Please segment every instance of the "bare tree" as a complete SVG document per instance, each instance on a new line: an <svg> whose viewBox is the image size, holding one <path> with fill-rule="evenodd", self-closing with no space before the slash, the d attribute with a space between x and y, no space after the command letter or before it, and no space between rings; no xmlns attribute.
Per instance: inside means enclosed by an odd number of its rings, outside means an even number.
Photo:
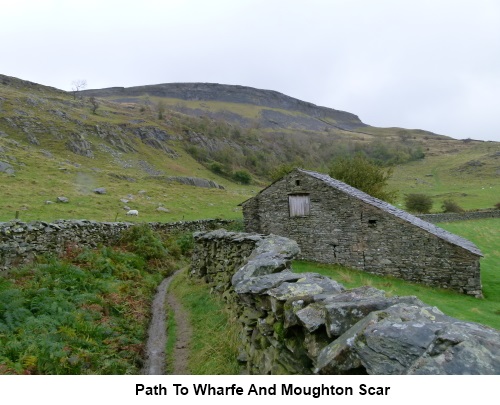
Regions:
<svg viewBox="0 0 500 405"><path fill-rule="evenodd" d="M73 93L75 100L77 97L77 93L82 90L86 88L87 84L86 80L84 79L77 79L79 80L74 80L72 83L72 87Z"/></svg>

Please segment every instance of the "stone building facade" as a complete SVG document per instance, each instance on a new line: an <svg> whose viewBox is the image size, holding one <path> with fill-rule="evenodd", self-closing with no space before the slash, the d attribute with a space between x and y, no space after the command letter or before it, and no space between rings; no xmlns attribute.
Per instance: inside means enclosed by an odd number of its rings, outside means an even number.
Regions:
<svg viewBox="0 0 500 405"><path fill-rule="evenodd" d="M263 190L256 196L242 203L246 232L281 235L297 241L301 250L301 258L326 263L336 263L375 274L392 276L414 282L451 289L478 297L482 295L480 275L480 250L471 242L397 208L326 175L300 169L296 169Z"/></svg>

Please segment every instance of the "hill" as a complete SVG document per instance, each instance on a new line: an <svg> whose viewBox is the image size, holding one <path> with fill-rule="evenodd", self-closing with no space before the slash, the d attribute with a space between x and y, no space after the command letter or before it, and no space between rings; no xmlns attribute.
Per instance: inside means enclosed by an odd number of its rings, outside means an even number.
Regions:
<svg viewBox="0 0 500 405"><path fill-rule="evenodd" d="M112 88L96 90L83 90L82 94L89 96L102 97L121 103L151 103L151 98L156 99L160 98L170 101L169 106L191 115L207 115L213 118L222 119L246 127L294 129L300 129L314 131L321 131L327 128L335 128L347 130L366 127L355 114L319 106L290 97L275 91L256 89L251 87L208 83L171 83L127 88ZM212 108L205 102L211 102ZM235 109L236 105L244 108ZM179 101L186 102L179 105Z"/></svg>
<svg viewBox="0 0 500 405"><path fill-rule="evenodd" d="M236 218L240 216L237 205L269 182L269 173L280 164L293 164L324 172L334 156L361 151L383 164L396 164L393 185L404 192L424 190L441 199L448 195L456 196L466 208L487 208L497 202L500 167L500 144L494 142L462 141L420 130L372 127L364 123L354 114L317 106L273 91L254 89L248 87L201 83L185 83L67 92L0 74L0 185L1 205L0 220L12 219L17 210L22 219L86 218L100 220L125 220L125 207L139 210L140 217L133 220L164 221L213 217ZM53 203L60 196L68 197L70 203ZM96 188L106 188L106 194L95 193Z"/></svg>

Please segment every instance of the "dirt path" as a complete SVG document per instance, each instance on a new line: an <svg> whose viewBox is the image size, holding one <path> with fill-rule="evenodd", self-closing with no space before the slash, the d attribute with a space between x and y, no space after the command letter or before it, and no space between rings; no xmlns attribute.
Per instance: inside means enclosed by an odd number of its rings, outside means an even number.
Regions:
<svg viewBox="0 0 500 405"><path fill-rule="evenodd" d="M163 280L159 286L152 305L152 317L148 332L148 340L146 346L146 358L142 374L151 375L161 375L165 374L166 361L165 354L165 347L168 332L166 329L166 303L173 310L176 327L176 342L174 348L174 355L173 374L178 375L183 374L187 374L188 348L189 342L192 334L186 311L182 307L173 294L167 293L168 286L177 272L171 276Z"/></svg>

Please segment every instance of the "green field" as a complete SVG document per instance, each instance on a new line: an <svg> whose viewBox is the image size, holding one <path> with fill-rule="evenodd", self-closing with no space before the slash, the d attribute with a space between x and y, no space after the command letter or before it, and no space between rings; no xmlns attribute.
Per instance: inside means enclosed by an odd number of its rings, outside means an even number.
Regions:
<svg viewBox="0 0 500 405"><path fill-rule="evenodd" d="M458 149L442 150L443 154L429 154L422 160L412 162L396 167L388 185L393 189L398 190L399 194L398 204L403 206L404 194L421 193L431 196L434 202L432 212L442 212L441 206L444 199L452 199L466 210L487 209L500 202L500 184L499 180L500 168L500 148L497 143L486 142L477 144L466 149Z"/></svg>
<svg viewBox="0 0 500 405"><path fill-rule="evenodd" d="M292 268L297 272L316 272L330 277L338 281L348 288L369 285L385 291L390 295L394 296L415 295L427 304L437 307L445 313L459 319L476 322L500 329L500 232L500 219L485 219L442 224L440 226L472 241L480 248L485 257L481 259L481 271L484 299L478 299L447 290L434 288L407 282L393 278L381 277L336 265L331 265L302 261L295 261Z"/></svg>

